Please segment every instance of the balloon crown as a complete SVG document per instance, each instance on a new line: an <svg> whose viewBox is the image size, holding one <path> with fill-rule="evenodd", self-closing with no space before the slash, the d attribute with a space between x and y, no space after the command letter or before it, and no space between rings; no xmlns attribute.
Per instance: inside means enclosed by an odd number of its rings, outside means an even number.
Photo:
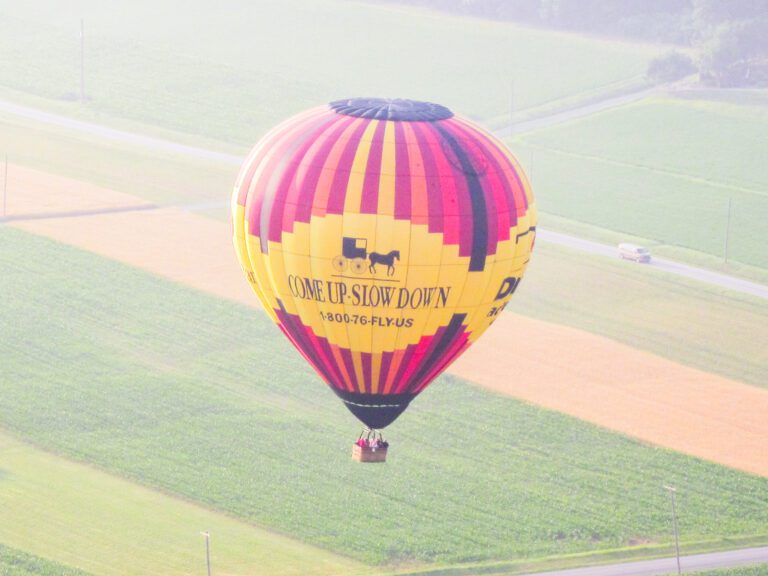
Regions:
<svg viewBox="0 0 768 576"><path fill-rule="evenodd" d="M365 98L354 98L333 101L329 104L330 108L340 114L368 119L402 121L436 121L448 119L454 116L452 111L446 107L435 103L405 99Z"/></svg>

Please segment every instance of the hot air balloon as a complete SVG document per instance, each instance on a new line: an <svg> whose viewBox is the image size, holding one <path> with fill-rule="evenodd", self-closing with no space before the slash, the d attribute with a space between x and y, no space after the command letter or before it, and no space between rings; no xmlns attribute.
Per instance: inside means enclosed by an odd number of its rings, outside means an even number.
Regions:
<svg viewBox="0 0 768 576"><path fill-rule="evenodd" d="M402 99L356 98L336 101L294 116L267 133L252 150L239 173L232 197L234 244L241 267L267 313L344 404L374 435L392 423L410 403L493 323L519 285L535 242L536 211L531 189L516 158L494 136L441 105ZM376 448L362 436L357 444L370 453Z"/></svg>

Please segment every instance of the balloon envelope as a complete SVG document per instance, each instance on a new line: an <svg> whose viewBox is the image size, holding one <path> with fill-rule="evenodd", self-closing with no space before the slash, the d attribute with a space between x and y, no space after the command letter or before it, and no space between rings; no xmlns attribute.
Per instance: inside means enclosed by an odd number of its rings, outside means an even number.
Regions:
<svg viewBox="0 0 768 576"><path fill-rule="evenodd" d="M266 135L251 152L239 174L232 200L234 243L240 264L267 313L352 412L370 428L383 428L396 419L411 401L491 325L513 294L525 270L534 243L536 215L532 192L516 159L498 140L472 123L435 104L405 100L353 99L339 101L292 117Z"/></svg>

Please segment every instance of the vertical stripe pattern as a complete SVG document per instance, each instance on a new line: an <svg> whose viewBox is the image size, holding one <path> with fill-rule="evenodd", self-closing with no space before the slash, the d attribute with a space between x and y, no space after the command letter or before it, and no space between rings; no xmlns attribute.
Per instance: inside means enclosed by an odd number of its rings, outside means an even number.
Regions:
<svg viewBox="0 0 768 576"><path fill-rule="evenodd" d="M471 256L473 269L482 269L486 255L495 254L497 243L527 210L530 200L519 177L519 169L488 135L455 117L437 122L393 122L352 118L328 109L287 122L281 131L270 133L268 141L243 167L236 192L237 203L244 207L249 203L247 216L249 233L262 237L262 251L268 251L268 241L281 242L282 232L291 231L295 222L308 222L312 214L375 213L384 205L393 204L396 219L428 223L430 232L444 233L446 244L458 245L460 254ZM393 199L382 197L380 184L385 135L389 132L394 138L394 176ZM292 218L282 218L291 190L293 194Z"/></svg>
<svg viewBox="0 0 768 576"><path fill-rule="evenodd" d="M530 187L513 155L495 137L439 105L400 100L353 99L310 110L284 122L262 138L241 168L232 196L233 234L236 253L252 288L276 324L344 403L365 424L379 429L391 423L421 391L486 330L505 306L520 282L534 245L536 214Z"/></svg>

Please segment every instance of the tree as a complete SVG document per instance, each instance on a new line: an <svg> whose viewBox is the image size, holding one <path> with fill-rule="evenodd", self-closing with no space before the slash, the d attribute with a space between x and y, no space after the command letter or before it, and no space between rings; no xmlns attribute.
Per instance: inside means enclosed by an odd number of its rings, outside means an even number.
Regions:
<svg viewBox="0 0 768 576"><path fill-rule="evenodd" d="M739 20L722 23L716 27L713 34L702 50L701 77L704 82L720 87L751 86L761 86L768 85L768 31L768 15L760 18Z"/></svg>
<svg viewBox="0 0 768 576"><path fill-rule="evenodd" d="M676 51L672 51L655 58L648 65L647 75L653 82L671 82L692 74L697 71L697 67L691 58L685 54Z"/></svg>

